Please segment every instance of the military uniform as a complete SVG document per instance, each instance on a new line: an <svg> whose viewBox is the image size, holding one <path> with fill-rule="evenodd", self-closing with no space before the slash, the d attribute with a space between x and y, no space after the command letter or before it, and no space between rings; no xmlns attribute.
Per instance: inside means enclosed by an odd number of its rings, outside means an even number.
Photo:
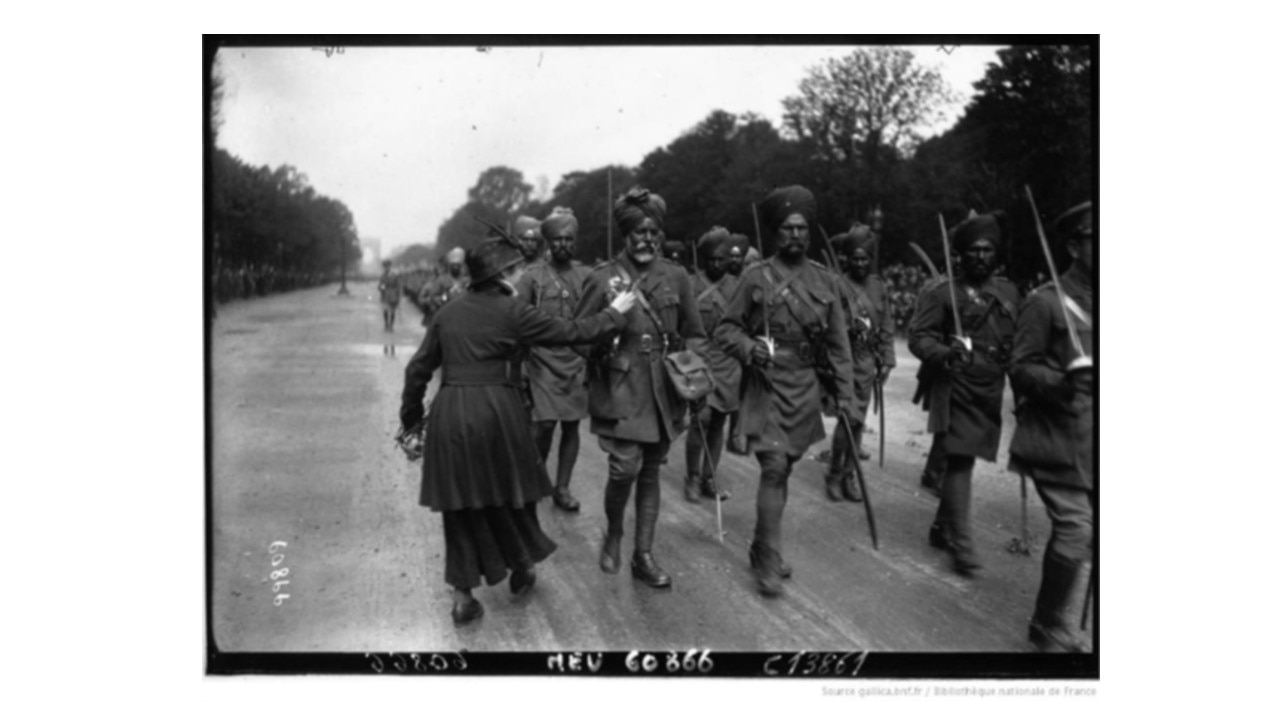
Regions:
<svg viewBox="0 0 1280 720"><path fill-rule="evenodd" d="M583 356L570 347L536 347L531 350L525 367L532 403L532 417L533 421L577 421L587 416L586 362ZM527 268L516 287L518 297L553 317L572 318L583 293L583 286L590 269L575 260L567 270L561 271L545 261L538 261Z"/></svg>
<svg viewBox="0 0 1280 720"><path fill-rule="evenodd" d="M852 362L845 322L834 275L808 260L793 269L775 257L747 268L714 335L724 351L744 365L739 427L745 447L756 455L762 469L757 498L757 521L750 559L765 595L778 594L774 579L791 575L781 556L781 522L787 494L786 484L792 468L811 444L824 438L821 397L831 393L842 408L853 408ZM765 370L751 363L756 339L765 335L766 322L776 348L771 366ZM816 366L823 354L832 371L827 389L822 388Z"/></svg>
<svg viewBox="0 0 1280 720"><path fill-rule="evenodd" d="M654 530L660 502L659 470L673 440L682 432L686 403L671 386L663 364L664 355L678 350L686 340L706 339L688 275L678 264L656 256L645 270L639 270L626 253L595 266L587 277L576 315L580 318L600 312L617 292L635 283L649 309L639 303L628 312L628 325L614 341L597 347L589 371L588 404L592 433L597 434L601 448L609 455L609 476L605 494L605 510L609 525L605 556L621 541L623 519L633 483L636 487L636 556L651 555ZM671 584L668 577L664 582L649 583L661 587ZM633 575L638 564L633 560Z"/></svg>
<svg viewBox="0 0 1280 720"><path fill-rule="evenodd" d="M700 486L703 496L713 497L721 491L715 486L714 469L718 467L724 443L724 430L728 416L739 409L739 394L743 367L712 340L690 340L689 347L705 360L712 374L714 386L686 439L687 494L694 484ZM692 288L704 329L710 337L727 310L728 298L732 297L740 280L727 272L716 282L710 281L705 272L699 271L692 278Z"/></svg>
<svg viewBox="0 0 1280 720"><path fill-rule="evenodd" d="M456 278L446 273L424 285L420 295L420 305L424 308L423 325L428 326L435 313L448 303L465 293L467 286L467 281L461 277Z"/></svg>
<svg viewBox="0 0 1280 720"><path fill-rule="evenodd" d="M1091 372L1068 372L1069 365L1080 358L1069 338L1066 316L1053 283L1035 289L1020 307L1010 380L1018 398L1017 423L1010 449L1010 469L1032 477L1051 521L1052 532L1044 554L1042 581L1031 626L1031 637L1041 648L1082 649L1082 644L1074 638L1075 612L1068 612L1081 591L1094 546L1094 494L1097 487L1094 474L1094 390ZM1091 275L1075 264L1059 279L1085 357L1094 357L1094 293ZM1091 206L1074 208L1060 223L1076 220L1076 216L1087 212L1088 235L1092 235Z"/></svg>
<svg viewBox="0 0 1280 720"><path fill-rule="evenodd" d="M387 269L380 278L378 288L382 305L384 321L384 327L388 332L394 328L395 315L401 297L401 281L399 276Z"/></svg>
<svg viewBox="0 0 1280 720"><path fill-rule="evenodd" d="M1003 278L992 276L975 288L967 282L954 283L963 333L972 340L973 348L968 361L958 360L951 345L955 325L950 296L950 281L939 282L921 293L909 330L909 349L921 362L930 379L926 400L929 409L928 432L943 435L941 442L947 458L937 517L930 534L931 544L951 550L957 571L967 575L979 569L969 525L972 469L975 456L994 462L999 445L1005 380L1012 347L1018 295L1015 285Z"/></svg>

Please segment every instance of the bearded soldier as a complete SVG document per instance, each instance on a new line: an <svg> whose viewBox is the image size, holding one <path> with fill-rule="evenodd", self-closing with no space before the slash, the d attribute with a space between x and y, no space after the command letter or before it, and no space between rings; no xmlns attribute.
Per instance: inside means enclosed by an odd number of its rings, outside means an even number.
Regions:
<svg viewBox="0 0 1280 720"><path fill-rule="evenodd" d="M597 346L589 374L588 404L592 430L609 459L609 474L604 501L608 526L598 561L604 573L619 573L625 512L633 484L636 488L635 546L631 564L632 576L655 588L670 587L672 578L657 564L652 552L655 527L660 505L659 469L674 439L680 434L687 404L675 390L664 369L664 355L680 350L687 339L706 339L688 275L679 265L659 257L666 205L661 197L637 186L616 201L612 213L625 239L625 252L596 266L587 277L576 317L589 317L607 306L614 294L634 285L639 294L625 330L612 342Z"/></svg>
<svg viewBox="0 0 1280 720"><path fill-rule="evenodd" d="M383 268L383 273L379 280L378 289L382 306L385 331L391 332L394 328L395 316L401 296L401 279L391 271L392 263L389 259L382 262Z"/></svg>
<svg viewBox="0 0 1280 720"><path fill-rule="evenodd" d="M840 285L853 358L855 398L858 416L865 418L875 387L882 384L896 363L893 342L894 323L887 300L884 282L879 276L871 273L871 264L877 238L869 226L855 223L848 232L830 238L837 262L847 278ZM865 421L847 433L840 427L832 442L831 460L826 477L828 498L836 502L842 498L858 503L862 498L858 486L852 479L853 469L848 437L852 434L855 444L851 452L857 452L860 459L870 459L870 454L861 448Z"/></svg>
<svg viewBox="0 0 1280 720"><path fill-rule="evenodd" d="M825 393L834 398L841 413L854 413L851 354L835 276L806 258L817 209L813 194L803 187L791 186L771 191L760 208L764 231L772 234L778 250L774 256L746 269L714 336L724 350L750 369L744 371L740 427L749 451L756 455L761 468L754 539L749 556L761 594L771 598L782 593L781 579L790 577L790 569L782 559L781 524L791 469L811 444L824 438L821 398Z"/></svg>
<svg viewBox="0 0 1280 720"><path fill-rule="evenodd" d="M452 248L445 257L448 274L438 277L424 285L420 295L420 306L424 308L423 325L429 326L431 317L443 306L465 292L467 284L462 274L466 253L462 248Z"/></svg>
<svg viewBox="0 0 1280 720"><path fill-rule="evenodd" d="M737 411L739 404L739 388L742 372L738 361L728 355L715 343L704 340L691 340L688 346L707 361L712 373L715 388L698 412L686 438L686 468L685 499L691 502L699 502L700 497L728 499L729 493L719 487L714 476L723 449L725 424L729 413ZM698 240L696 250L700 259L698 272L693 276L693 290L704 328L710 336L724 314L739 280L726 272L731 235L723 227L714 227Z"/></svg>
<svg viewBox="0 0 1280 720"><path fill-rule="evenodd" d="M1033 291L1020 308L1010 379L1019 399L1017 424L1010 450L1010 469L1032 477L1051 522L1051 535L1045 550L1041 584L1029 630L1030 639L1041 651L1083 651L1088 645L1074 631L1076 612L1070 612L1073 599L1079 595L1094 551L1094 446L1093 319L1094 305L1093 272L1094 246L1092 202L1070 209L1055 223L1073 261L1056 288L1052 282Z"/></svg>
<svg viewBox="0 0 1280 720"><path fill-rule="evenodd" d="M579 421L587 415L586 360L569 347L533 347L525 365L525 371L531 398L535 440L544 463L548 458L556 425L560 425L561 431L555 487L552 497L555 506L567 512L578 512L581 504L570 494L569 485L580 448ZM537 261L528 267L516 287L517 296L551 316L572 319L582 294L583 284L590 269L572 258L578 230L578 222L571 209L558 207L541 223L540 234L550 245L551 261ZM522 255L528 257L521 239Z"/></svg>
<svg viewBox="0 0 1280 720"><path fill-rule="evenodd" d="M937 284L922 293L909 329L909 348L931 371L929 432L945 434L946 465L937 515L929 534L930 544L951 552L954 569L963 576L973 576L981 569L970 526L971 480L977 456L994 463L999 444L1005 376L1010 360L1018 295L1016 287L1009 281L992 275L1002 235L1000 215L972 215L949 232L963 272L962 278Z"/></svg>

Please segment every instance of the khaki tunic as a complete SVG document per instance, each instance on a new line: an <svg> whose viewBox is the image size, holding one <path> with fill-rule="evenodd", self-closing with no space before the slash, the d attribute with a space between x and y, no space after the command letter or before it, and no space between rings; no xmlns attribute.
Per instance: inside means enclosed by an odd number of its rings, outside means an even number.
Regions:
<svg viewBox="0 0 1280 720"><path fill-rule="evenodd" d="M537 421L575 421L587 417L586 358L570 347L533 347L525 364L525 372L532 401L532 420ZM563 271L544 261L539 261L528 267L516 287L516 296L553 317L572 319L582 295L583 286L590 269L575 260Z"/></svg>

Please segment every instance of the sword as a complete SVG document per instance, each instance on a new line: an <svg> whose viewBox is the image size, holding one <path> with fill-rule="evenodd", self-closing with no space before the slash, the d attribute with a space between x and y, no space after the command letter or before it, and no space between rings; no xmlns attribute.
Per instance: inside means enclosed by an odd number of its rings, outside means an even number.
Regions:
<svg viewBox="0 0 1280 720"><path fill-rule="evenodd" d="M879 467L884 468L885 444L885 410L883 385L878 379L875 386L875 393L878 405L879 425Z"/></svg>
<svg viewBox="0 0 1280 720"><path fill-rule="evenodd" d="M868 521L869 530L874 548L879 550L877 527L870 498L865 481L865 477L859 460L857 456L857 448L853 435L850 420L838 405L837 412L839 416L838 425L844 427L850 450L850 457L853 463L855 472L863 498L864 506Z"/></svg>
<svg viewBox="0 0 1280 720"><path fill-rule="evenodd" d="M967 350L972 350L972 341L964 335L958 309L958 304L955 289L955 280L951 260L951 253L948 234L942 214L938 215L942 235L948 282L948 288L950 296L955 330L955 337L963 343Z"/></svg>
<svg viewBox="0 0 1280 720"><path fill-rule="evenodd" d="M936 279L941 275L929 257L920 246L913 242L909 242L908 244L916 253L928 268L933 278Z"/></svg>
<svg viewBox="0 0 1280 720"><path fill-rule="evenodd" d="M766 293L765 298L765 305L763 313L764 339L768 348L771 359L774 354L774 343L772 339L769 322L770 318L769 299ZM765 258L756 205L752 203L752 209L753 219L757 243L757 248L760 254L760 261L764 262ZM760 375L764 376L763 371ZM768 283L766 282L766 291Z"/></svg>
<svg viewBox="0 0 1280 720"><path fill-rule="evenodd" d="M704 459L711 468L711 482L716 503L717 538L723 545L725 534L722 522L721 496L716 477L716 466L711 457L707 446L708 442L708 436L698 414L691 409L690 413L696 425L702 441L701 446Z"/></svg>
<svg viewBox="0 0 1280 720"><path fill-rule="evenodd" d="M1083 350L1079 336L1070 312L1067 305L1065 293L1062 288L1057 270L1051 252L1030 187L1028 185L1024 187L1031 206L1042 249L1045 255L1066 324L1070 341L1078 359L1087 357Z"/></svg>

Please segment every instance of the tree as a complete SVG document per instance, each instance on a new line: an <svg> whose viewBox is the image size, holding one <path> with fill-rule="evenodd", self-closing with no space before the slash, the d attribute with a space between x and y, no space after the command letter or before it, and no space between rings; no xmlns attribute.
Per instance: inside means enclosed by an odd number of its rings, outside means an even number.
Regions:
<svg viewBox="0 0 1280 720"><path fill-rule="evenodd" d="M857 49L843 58L831 58L811 69L799 86L800 95L784 98L784 125L796 138L810 142L821 158L843 163L853 163L860 159L871 160L875 152L888 148L908 156L921 139L921 129L939 120L947 106L955 101L955 96L936 70L917 65L912 51L896 48L877 47Z"/></svg>
<svg viewBox="0 0 1280 720"><path fill-rule="evenodd" d="M485 238L489 231L474 218L482 218L499 226L506 226L529 206L532 186L524 181L523 175L520 171L504 166L496 166L484 170L473 187L468 190L468 202L456 210L440 227L437 234L436 247L441 254L455 247L469 250Z"/></svg>

